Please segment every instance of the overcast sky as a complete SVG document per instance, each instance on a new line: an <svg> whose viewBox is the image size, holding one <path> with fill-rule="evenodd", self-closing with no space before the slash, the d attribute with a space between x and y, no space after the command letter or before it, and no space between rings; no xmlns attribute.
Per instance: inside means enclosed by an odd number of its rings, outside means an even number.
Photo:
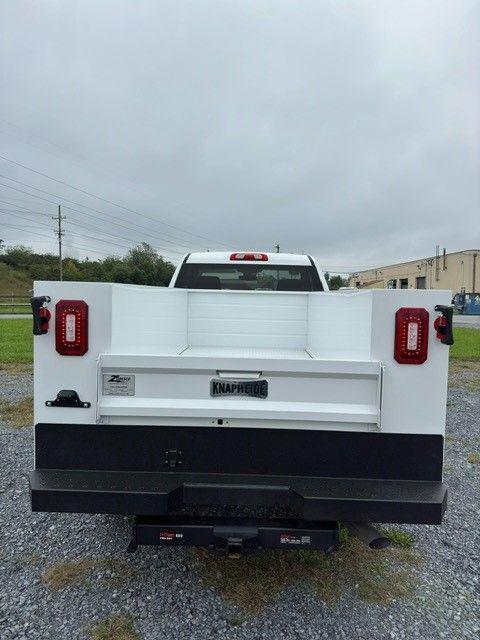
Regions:
<svg viewBox="0 0 480 640"><path fill-rule="evenodd" d="M8 244L24 243L42 251L55 249L52 220L58 202L64 206L67 255L96 258L106 253L125 253L131 245L145 239L174 261L189 249L271 249L278 242L283 251L311 253L331 268L352 269L435 254L436 243L450 251L480 247L480 3L476 0L227 1L99 0L0 0L0 155L0 194L0 237Z"/></svg>

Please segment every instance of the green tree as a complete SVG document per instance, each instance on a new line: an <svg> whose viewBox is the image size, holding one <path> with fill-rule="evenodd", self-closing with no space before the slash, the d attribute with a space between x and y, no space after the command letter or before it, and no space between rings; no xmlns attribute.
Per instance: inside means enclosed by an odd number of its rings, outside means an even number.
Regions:
<svg viewBox="0 0 480 640"><path fill-rule="evenodd" d="M16 245L8 248L4 255L2 255L2 261L14 268L26 269L30 265L33 263L35 253L28 247L21 245Z"/></svg>
<svg viewBox="0 0 480 640"><path fill-rule="evenodd" d="M63 279L70 281L83 281L84 279L82 271L73 260L67 258L63 264Z"/></svg>
<svg viewBox="0 0 480 640"><path fill-rule="evenodd" d="M103 260L80 260L73 258L66 258L63 264L64 280L115 282L159 286L164 286L168 284L174 271L174 265L159 255L153 247L144 242L131 250L125 257L109 256ZM0 255L0 261L33 280L57 280L59 276L58 256L51 254L38 254L28 247L20 245L7 248L4 253Z"/></svg>
<svg viewBox="0 0 480 640"><path fill-rule="evenodd" d="M348 286L348 279L341 276L337 274L332 276L327 272L325 272L325 277L330 290L337 290L343 287Z"/></svg>
<svg viewBox="0 0 480 640"><path fill-rule="evenodd" d="M173 273L174 269L173 265L162 258L152 246L145 242L130 251L125 259L125 262L131 270L131 282L137 284L143 284L155 286L163 285L167 285Z"/></svg>

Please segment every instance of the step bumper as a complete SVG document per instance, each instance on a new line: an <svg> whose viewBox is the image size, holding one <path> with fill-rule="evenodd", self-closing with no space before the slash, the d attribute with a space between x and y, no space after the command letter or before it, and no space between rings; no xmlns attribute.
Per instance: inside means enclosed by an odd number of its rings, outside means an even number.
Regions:
<svg viewBox="0 0 480 640"><path fill-rule="evenodd" d="M289 508L299 518L313 520L335 520L427 524L440 524L446 507L447 493L445 485L439 481L416 481L285 476L209 474L166 472L120 472L73 470L36 469L29 475L32 511L124 514L161 516L171 513L183 505L214 505L280 506Z"/></svg>

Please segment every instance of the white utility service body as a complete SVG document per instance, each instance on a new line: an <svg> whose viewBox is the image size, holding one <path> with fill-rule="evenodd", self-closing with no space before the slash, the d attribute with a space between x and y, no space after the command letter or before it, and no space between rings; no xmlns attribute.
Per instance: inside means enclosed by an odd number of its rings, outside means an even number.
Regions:
<svg viewBox="0 0 480 640"><path fill-rule="evenodd" d="M440 523L446 503L446 490L441 480L447 391L448 347L440 341L433 323L440 315L434 307L447 308L452 297L449 291L421 290L293 291L162 288L118 284L71 282L35 282L34 295L51 314L50 328L34 339L34 391L36 434L36 460L31 482L33 510L123 513L145 516L166 516L180 505L202 503L284 505L307 520ZM83 322L89 334L80 338L82 355L64 355L55 326L63 322L65 336ZM418 365L407 360L417 346L426 358ZM410 348L404 363L398 350ZM75 392L76 398L62 396L61 391ZM85 306L74 310L78 300ZM88 308L87 320L80 315Z"/></svg>

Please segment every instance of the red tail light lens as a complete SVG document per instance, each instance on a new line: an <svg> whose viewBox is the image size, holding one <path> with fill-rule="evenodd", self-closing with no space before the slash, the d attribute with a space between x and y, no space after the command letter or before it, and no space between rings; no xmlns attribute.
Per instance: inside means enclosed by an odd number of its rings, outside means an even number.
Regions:
<svg viewBox="0 0 480 640"><path fill-rule="evenodd" d="M248 253L241 252L237 253L232 253L230 256L230 260L235 260L256 261L268 261L268 255L264 253Z"/></svg>
<svg viewBox="0 0 480 640"><path fill-rule="evenodd" d="M421 364L426 361L428 353L428 339L429 317L428 311L423 308L401 308L396 312L395 329L395 341L394 356L396 361L401 364Z"/></svg>
<svg viewBox="0 0 480 640"><path fill-rule="evenodd" d="M55 325L56 343L56 351L62 355L80 356L85 354L88 350L88 305L82 300L60 300L56 305L56 321Z"/></svg>

